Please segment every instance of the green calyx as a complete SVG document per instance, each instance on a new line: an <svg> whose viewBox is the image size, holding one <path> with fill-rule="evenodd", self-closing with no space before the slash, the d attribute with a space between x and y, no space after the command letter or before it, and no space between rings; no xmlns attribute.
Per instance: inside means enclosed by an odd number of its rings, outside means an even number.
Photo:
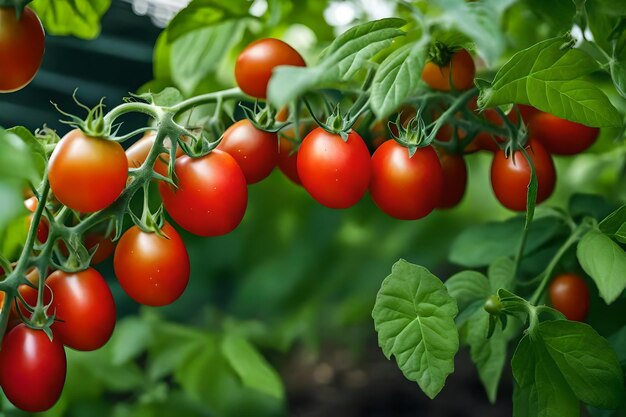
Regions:
<svg viewBox="0 0 626 417"><path fill-rule="evenodd" d="M265 132L276 133L286 126L289 123L280 122L276 120L277 113L275 109L269 105L269 104L261 108L256 101L253 109L241 104L238 104L245 114L247 119L251 122L254 127Z"/></svg>
<svg viewBox="0 0 626 417"><path fill-rule="evenodd" d="M406 123L401 123L402 115L398 114L397 119L391 124L395 125L398 134L393 136L396 141L409 150L409 157L412 157L419 148L430 145L430 143L427 139L428 137L425 123L421 116L421 109L418 109L416 116L410 119Z"/></svg>
<svg viewBox="0 0 626 417"><path fill-rule="evenodd" d="M429 48L428 56L428 60L433 63L440 67L445 67L450 63L451 59L454 54L460 48L456 47L449 46L439 41L435 41Z"/></svg>
<svg viewBox="0 0 626 417"><path fill-rule="evenodd" d="M76 90L73 95L73 99L77 105L87 111L87 117L84 119L69 113L62 111L54 102L53 104L60 113L69 118L69 120L62 120L61 122L79 129L87 135L87 136L99 138L108 138L115 135L111 126L105 122L104 115L105 106L102 99L95 107L90 108L80 102L76 97Z"/></svg>

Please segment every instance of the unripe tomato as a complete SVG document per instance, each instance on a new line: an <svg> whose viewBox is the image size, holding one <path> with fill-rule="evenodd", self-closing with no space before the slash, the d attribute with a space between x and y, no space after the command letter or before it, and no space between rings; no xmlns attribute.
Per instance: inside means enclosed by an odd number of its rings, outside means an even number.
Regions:
<svg viewBox="0 0 626 417"><path fill-rule="evenodd" d="M27 412L41 412L49 409L55 404L60 396L65 382L66 372L66 357L62 343L57 337L52 340L41 330L35 330L20 324L5 335L0 356L0 383L5 394L11 403L17 407Z"/></svg>
<svg viewBox="0 0 626 417"><path fill-rule="evenodd" d="M16 91L24 87L32 81L40 67L43 58L45 39L44 30L39 19L33 10L26 7L18 20L16 16L16 10L12 7L0 7L0 93Z"/></svg>
<svg viewBox="0 0 626 417"><path fill-rule="evenodd" d="M244 93L256 98L265 99L267 96L267 87L273 71L275 67L283 65L296 66L306 66L306 64L298 52L288 44L280 40L272 38L266 38L254 42L250 44L242 51L237 60L235 66L235 77L238 85Z"/></svg>
<svg viewBox="0 0 626 417"><path fill-rule="evenodd" d="M103 277L93 267L80 272L71 273L56 271L49 276L46 283L53 295L50 311L55 311L57 321L51 327L55 336L65 345L74 349L82 351L91 351L102 347L110 338L114 330L116 319L116 307L111 291Z"/></svg>
<svg viewBox="0 0 626 417"><path fill-rule="evenodd" d="M549 152L559 155L572 155L580 153L584 151L594 144L599 134L599 129L594 127L589 127L582 124L562 119L548 113L542 113L534 116L532 120L531 131L534 136L540 141Z"/></svg>
<svg viewBox="0 0 626 417"><path fill-rule="evenodd" d="M49 175L50 187L56 198L63 204L74 210L85 213L96 212L107 207L117 199L124 189L128 176L128 162L123 149L119 143L100 138L87 136L78 128L65 135L57 145L49 161Z"/></svg>
<svg viewBox="0 0 626 417"><path fill-rule="evenodd" d="M467 168L465 160L462 156L449 154L443 151L438 152L443 174L443 189L441 199L437 207L440 208L452 208L459 204L463 197L467 186Z"/></svg>
<svg viewBox="0 0 626 417"><path fill-rule="evenodd" d="M432 89L443 91L449 91L453 88L450 84L450 71L451 73L452 83L455 90L466 90L472 87L475 74L475 67L474 62L471 56L464 48L454 53L451 58L450 62L440 67L433 62L427 62L422 73L422 78Z"/></svg>
<svg viewBox="0 0 626 417"><path fill-rule="evenodd" d="M163 182L159 184L160 193L166 210L177 223L186 230L199 236L217 236L229 233L239 225L246 211L248 196L247 186L245 176L234 158L227 153L219 150L214 150L208 154L199 158L192 158L185 155L177 159L175 166L175 173L178 180L177 189Z"/></svg>
<svg viewBox="0 0 626 417"><path fill-rule="evenodd" d="M296 184L301 185L300 179L298 175L297 166L298 153L294 150L295 144L291 140L281 137L280 139L278 161L278 166L285 176L287 176L290 180Z"/></svg>
<svg viewBox="0 0 626 417"><path fill-rule="evenodd" d="M585 321L589 307L589 291L586 283L580 276L572 273L565 273L555 277L550 284L549 289L549 295L550 301L553 307L565 315L568 320L581 321Z"/></svg>
<svg viewBox="0 0 626 417"><path fill-rule="evenodd" d="M370 178L370 156L368 148L361 137L354 131L350 132L345 142L338 134L330 133L321 128L316 128L307 135L299 148L297 164L298 173L304 187L311 196L321 204L330 208L341 209L351 207L361 199L367 190Z"/></svg>
<svg viewBox="0 0 626 417"><path fill-rule="evenodd" d="M409 150L393 140L388 140L379 147L372 157L372 177L369 189L373 200L382 211L393 217L404 220L414 220L424 217L433 211L440 202L444 183L444 177L439 159L432 146L418 148L413 156L409 157Z"/></svg>
<svg viewBox="0 0 626 417"><path fill-rule="evenodd" d="M172 303L182 295L188 283L190 271L190 261L183 240L175 229L167 222L163 225L162 232L166 237L160 236L155 233L146 233L136 226L131 227L120 239L114 257L114 265L115 273L124 291L132 298L139 303L151 306L162 306Z"/></svg>
<svg viewBox="0 0 626 417"><path fill-rule="evenodd" d="M37 233L36 231L38 241L42 243L46 242L49 234L49 226L48 222L46 218L42 216L40 221L37 227ZM38 199L34 196L24 201L24 203L27 209L33 213L36 211L38 203ZM33 215L29 216L28 226L30 229L30 224L32 223Z"/></svg>
<svg viewBox="0 0 626 417"><path fill-rule="evenodd" d="M248 184L254 184L264 179L271 174L278 161L278 139L276 133L266 132L256 128L249 120L245 119L235 123L226 130L220 143L217 148L231 155L237 162L241 168Z"/></svg>
<svg viewBox="0 0 626 417"><path fill-rule="evenodd" d="M491 169L491 182L495 195L502 205L514 211L526 211L528 185L531 178L531 170L522 152L518 150L511 157L506 158L504 151L500 150L494 156ZM539 142L531 139L525 147L534 164L538 183L537 197L536 204L543 202L552 194L556 181L556 170L551 156Z"/></svg>

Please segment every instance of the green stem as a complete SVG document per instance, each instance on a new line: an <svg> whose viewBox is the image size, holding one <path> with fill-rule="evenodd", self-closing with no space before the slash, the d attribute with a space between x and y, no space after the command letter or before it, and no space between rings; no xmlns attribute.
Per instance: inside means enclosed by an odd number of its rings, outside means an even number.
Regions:
<svg viewBox="0 0 626 417"><path fill-rule="evenodd" d="M205 94L190 98L171 107L168 109L178 114L197 106L219 100L240 99L248 98L238 87L226 90Z"/></svg>

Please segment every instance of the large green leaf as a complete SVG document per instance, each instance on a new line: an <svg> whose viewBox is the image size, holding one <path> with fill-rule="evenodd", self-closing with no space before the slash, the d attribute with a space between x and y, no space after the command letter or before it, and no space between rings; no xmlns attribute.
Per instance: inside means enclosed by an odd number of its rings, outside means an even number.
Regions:
<svg viewBox="0 0 626 417"><path fill-rule="evenodd" d="M458 310L455 301L448 293L442 282L425 268L400 260L393 266L391 274L384 280L377 296L373 313L379 344L387 358L395 356L398 365L407 378L418 383L420 387L430 398L434 398L444 386L446 377L454 371L454 358L459 346L458 335L454 320Z"/></svg>
<svg viewBox="0 0 626 417"><path fill-rule="evenodd" d="M51 34L64 36L71 35L81 38L90 39L96 38L100 32L100 20L111 4L111 0L34 0L30 5L37 13L41 20L46 30Z"/></svg>

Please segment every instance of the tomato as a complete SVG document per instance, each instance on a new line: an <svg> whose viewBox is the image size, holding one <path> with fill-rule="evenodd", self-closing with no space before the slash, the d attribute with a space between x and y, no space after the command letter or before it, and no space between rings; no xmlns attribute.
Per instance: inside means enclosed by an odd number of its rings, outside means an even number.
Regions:
<svg viewBox="0 0 626 417"><path fill-rule="evenodd" d="M298 154L296 150L294 153L295 144L294 142L282 136L279 140L279 145L278 166L285 176L287 176L290 180L296 184L301 185L301 181L298 175L297 164Z"/></svg>
<svg viewBox="0 0 626 417"><path fill-rule="evenodd" d="M542 113L542 112L532 106L521 104L516 104L517 108L518 108L522 118L526 125L530 125L533 118L537 115Z"/></svg>
<svg viewBox="0 0 626 417"><path fill-rule="evenodd" d="M568 320L581 321L585 321L589 307L589 291L586 283L580 276L572 273L565 273L555 277L550 284L549 289L549 295L550 301L553 307L565 315Z"/></svg>
<svg viewBox="0 0 626 417"><path fill-rule="evenodd" d="M599 129L563 119L557 117L548 113L542 113L534 116L532 120L531 131L534 136L542 143L549 152L559 155L572 155L580 153L584 151L594 144L599 134Z"/></svg>
<svg viewBox="0 0 626 417"><path fill-rule="evenodd" d="M7 324L7 331L12 329L21 323L21 320L19 316L15 307L15 303L13 302L10 307L9 317ZM4 301L6 294L5 292L0 292L0 313L4 305Z"/></svg>
<svg viewBox="0 0 626 417"><path fill-rule="evenodd" d="M278 139L276 133L266 132L256 128L249 120L245 119L235 123L226 130L220 143L217 148L231 155L237 162L241 168L246 178L247 184L254 184L264 179L271 174L278 161Z"/></svg>
<svg viewBox="0 0 626 417"><path fill-rule="evenodd" d="M93 255L91 260L91 264L94 265L101 263L110 257L113 253L115 249L115 243L113 242L111 237L106 237L99 233L90 233L84 236L84 244L87 250L91 250L97 246L98 247Z"/></svg>
<svg viewBox="0 0 626 417"><path fill-rule="evenodd" d="M131 145L125 152L127 158L128 166L131 168L140 168L147 158L154 144L156 137L156 132L148 132L146 135ZM166 177L168 172L167 162L169 159L169 153L162 153L155 162L155 171ZM169 138L166 138L163 143L166 149L171 149L171 142ZM177 157L181 156L185 153L179 145L176 150Z"/></svg>
<svg viewBox="0 0 626 417"><path fill-rule="evenodd" d="M443 189L441 199L437 207L442 208L451 208L459 204L463 197L467 186L467 168L466 163L463 157L459 155L452 155L441 151L438 153L443 175Z"/></svg>
<svg viewBox="0 0 626 417"><path fill-rule="evenodd" d="M411 158L409 154L409 150L393 140L388 140L377 149L372 158L372 177L370 187L370 193L374 201L382 211L393 217L404 220L413 220L421 218L432 212L441 201L444 178L442 168L435 150L430 146L419 148Z"/></svg>
<svg viewBox="0 0 626 417"><path fill-rule="evenodd" d="M41 412L49 409L56 403L62 391L65 382L66 372L66 357L62 343L57 337L52 340L41 330L35 330L20 324L5 335L0 356L0 383L5 394L11 403L17 407L27 412Z"/></svg>
<svg viewBox="0 0 626 417"><path fill-rule="evenodd" d="M37 227L37 239L42 243L46 242L49 234L49 224L46 218L42 216L40 221ZM36 197L32 197L24 201L26 208L33 213L37 210L38 200ZM30 225L32 222L33 214L29 216L28 226L30 229Z"/></svg>
<svg viewBox="0 0 626 417"><path fill-rule="evenodd" d="M116 318L116 308L112 294L104 278L93 267L80 272L72 273L56 271L47 278L46 283L53 295L50 311L56 311L56 321L51 327L54 335L65 345L76 350L91 351L102 347L110 338L114 330Z"/></svg>
<svg viewBox="0 0 626 417"><path fill-rule="evenodd" d="M33 10L26 6L19 20L16 17L16 10L12 7L0 7L0 63L0 93L16 91L24 87L32 81L40 67L44 53L45 35L41 22Z"/></svg>
<svg viewBox="0 0 626 417"><path fill-rule="evenodd" d="M298 173L304 187L311 196L321 204L331 208L341 209L351 207L361 199L367 190L370 178L370 156L368 148L361 137L354 131L350 132L345 142L338 134L330 133L321 128L316 128L305 137L298 151L297 167Z"/></svg>
<svg viewBox="0 0 626 417"><path fill-rule="evenodd" d="M123 149L119 143L100 138L87 136L78 128L65 135L57 145L49 161L49 177L50 187L56 198L63 204L74 210L85 213L95 212L105 208L115 201L124 190L128 176L128 162Z"/></svg>
<svg viewBox="0 0 626 417"><path fill-rule="evenodd" d="M159 184L160 193L166 210L177 223L186 230L199 236L217 236L229 233L239 225L246 211L248 196L247 186L245 176L234 158L227 153L219 150L214 150L208 154L199 158L192 158L186 155L177 159L175 166L175 171L178 182L177 189L163 182Z"/></svg>
<svg viewBox="0 0 626 417"><path fill-rule="evenodd" d="M275 67L284 65L305 67L306 64L301 56L296 50L286 43L280 40L272 38L266 38L251 43L242 51L237 60L235 66L235 74L236 82L243 92L253 97L263 99L267 98L267 87L273 71Z"/></svg>
<svg viewBox="0 0 626 417"><path fill-rule="evenodd" d="M500 150L494 156L491 169L491 183L495 195L502 205L512 210L519 211L526 211L528 185L531 177L531 170L522 152L518 150L510 158L506 158L504 151ZM537 197L537 204L546 200L553 192L556 181L556 173L552 157L538 141L531 139L526 149L535 167L538 184Z"/></svg>
<svg viewBox="0 0 626 417"><path fill-rule="evenodd" d="M475 67L474 62L471 56L464 48L454 53L447 64L440 67L435 62L427 62L422 73L422 78L432 89L443 91L449 91L453 89L449 82L451 76L453 86L455 90L466 90L472 87L475 74ZM450 72L453 74L450 76Z"/></svg>
<svg viewBox="0 0 626 417"><path fill-rule="evenodd" d="M122 287L127 294L136 301L142 304L152 306L162 306L172 303L182 295L188 283L190 272L190 261L183 240L174 228L166 222L163 226L162 231L166 238L154 233L145 233L138 226L134 226L124 233L119 242L114 257L114 265L115 273Z"/></svg>

